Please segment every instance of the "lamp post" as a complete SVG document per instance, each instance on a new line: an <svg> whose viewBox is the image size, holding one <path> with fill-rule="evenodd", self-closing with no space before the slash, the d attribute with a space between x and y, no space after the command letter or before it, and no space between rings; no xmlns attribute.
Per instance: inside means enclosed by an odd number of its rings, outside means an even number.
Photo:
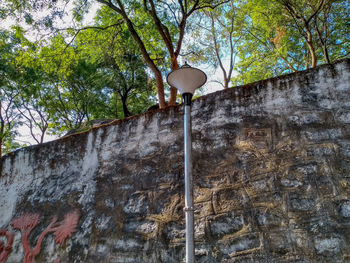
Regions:
<svg viewBox="0 0 350 263"><path fill-rule="evenodd" d="M184 100L184 130L185 172L185 209L184 207L186 222L186 263L194 263L194 216L193 193L193 185L192 166L191 153L192 149L191 130L191 100L195 90L205 84L207 77L205 73L198 69L190 67L186 62L182 67L171 72L167 77L167 81L170 86L177 88L180 92Z"/></svg>

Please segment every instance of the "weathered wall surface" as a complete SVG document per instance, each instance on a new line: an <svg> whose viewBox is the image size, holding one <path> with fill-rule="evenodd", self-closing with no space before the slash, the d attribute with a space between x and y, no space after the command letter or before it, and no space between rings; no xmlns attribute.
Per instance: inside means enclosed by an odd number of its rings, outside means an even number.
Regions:
<svg viewBox="0 0 350 263"><path fill-rule="evenodd" d="M195 184L195 233L197 262L350 262L350 59L311 70L216 93L197 99L193 105L193 153ZM118 122L42 145L20 150L1 159L0 196L0 230L0 262L45 262L183 262L184 257L183 140L183 108L179 106Z"/></svg>

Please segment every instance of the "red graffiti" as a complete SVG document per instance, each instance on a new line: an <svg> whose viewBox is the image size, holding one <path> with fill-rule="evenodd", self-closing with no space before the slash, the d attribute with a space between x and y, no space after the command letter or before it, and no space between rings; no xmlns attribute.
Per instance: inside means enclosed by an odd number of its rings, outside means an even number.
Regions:
<svg viewBox="0 0 350 263"><path fill-rule="evenodd" d="M34 262L35 256L39 254L41 247L42 242L47 234L54 231L57 226L56 220L57 222L57 217L54 217L49 225L40 235L37 242L36 246L33 248L31 248L28 239L31 232L40 222L40 214L22 214L20 217L12 221L11 224L13 228L21 231L22 237L22 242L25 254L24 258L23 263L30 263Z"/></svg>
<svg viewBox="0 0 350 263"><path fill-rule="evenodd" d="M55 241L62 246L63 246L66 239L72 236L72 234L76 231L76 227L80 216L78 212L76 211L72 211L67 214L66 214L64 219L61 225L57 227L54 233L55 237Z"/></svg>
<svg viewBox="0 0 350 263"><path fill-rule="evenodd" d="M35 263L35 258L40 252L43 240L47 234L52 233L54 234L56 243L62 246L67 238L71 236L76 231L76 227L80 216L78 211L72 211L67 214L62 222L58 223L56 216L52 218L51 222L39 236L36 244L34 248L30 247L29 238L30 234L35 227L40 223L40 214L23 213L19 218L15 219L10 223L13 228L21 231L22 237L22 242L25 254L24 256L23 263ZM59 258L58 261L55 262L59 262Z"/></svg>
<svg viewBox="0 0 350 263"><path fill-rule="evenodd" d="M7 238L7 242L5 246L5 243L2 241L0 241L0 263L4 263L12 249L12 246L14 238L14 234L5 230L1 229L0 232L0 236L3 236Z"/></svg>

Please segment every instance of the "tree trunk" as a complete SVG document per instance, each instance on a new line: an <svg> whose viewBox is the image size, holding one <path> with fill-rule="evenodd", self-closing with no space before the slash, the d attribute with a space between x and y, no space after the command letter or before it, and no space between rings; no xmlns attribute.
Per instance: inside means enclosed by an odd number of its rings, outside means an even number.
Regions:
<svg viewBox="0 0 350 263"><path fill-rule="evenodd" d="M117 97L118 94L116 90L114 91L115 99L115 110L114 115L115 113L115 118L118 119L118 110L117 105L118 107L118 95Z"/></svg>
<svg viewBox="0 0 350 263"><path fill-rule="evenodd" d="M48 127L49 126L45 126L41 131L40 143L41 145L44 141L44 138L46 131Z"/></svg>
<svg viewBox="0 0 350 263"><path fill-rule="evenodd" d="M305 68L306 70L309 69L309 52L310 54L309 50L309 48L306 52L305 61Z"/></svg>
<svg viewBox="0 0 350 263"><path fill-rule="evenodd" d="M170 87L170 96L168 104L168 106L172 106L176 105L177 91L177 89L173 87ZM177 58L174 53L171 59L172 60L171 69L172 71L177 69L179 68L177 60Z"/></svg>
<svg viewBox="0 0 350 263"><path fill-rule="evenodd" d="M121 15L127 26L130 32L130 33L136 42L140 49L142 56L144 59L147 65L152 71L154 73L156 82L158 99L159 103L159 108L165 108L166 106L164 94L164 84L163 82L161 73L148 53L144 44L139 35L135 29L133 24L127 15L124 9L123 3L119 0L117 0L117 3L120 8L117 8L110 0L108 3L104 2L102 2L114 10Z"/></svg>
<svg viewBox="0 0 350 263"><path fill-rule="evenodd" d="M325 61L328 64L330 64L329 54L328 52L327 41L327 37L328 35L326 22L324 22L323 31L324 33L324 37L317 24L317 20L315 23L315 25L316 31L318 35L319 40L321 44Z"/></svg>
<svg viewBox="0 0 350 263"><path fill-rule="evenodd" d="M317 63L317 58L314 48L312 44L307 43L311 56L311 66L312 68L316 67Z"/></svg>
<svg viewBox="0 0 350 263"><path fill-rule="evenodd" d="M312 68L316 67L317 63L317 58L315 50L313 44L312 36L311 32L307 29L306 28L307 38L306 40L308 48L311 55L311 64Z"/></svg>
<svg viewBox="0 0 350 263"><path fill-rule="evenodd" d="M228 89L229 87L229 80L230 79L226 78L224 80L224 89Z"/></svg>
<svg viewBox="0 0 350 263"><path fill-rule="evenodd" d="M323 44L322 46L324 55L324 58L327 64L330 64L329 53L328 54L328 49L326 45L327 44Z"/></svg>
<svg viewBox="0 0 350 263"><path fill-rule="evenodd" d="M132 115L129 110L127 106L127 96L123 96L121 97L123 110L124 116L125 118L130 116Z"/></svg>
<svg viewBox="0 0 350 263"><path fill-rule="evenodd" d="M157 89L157 93L159 105L159 108L162 109L166 107L164 92L164 85L161 72L158 70L154 70L155 77Z"/></svg>

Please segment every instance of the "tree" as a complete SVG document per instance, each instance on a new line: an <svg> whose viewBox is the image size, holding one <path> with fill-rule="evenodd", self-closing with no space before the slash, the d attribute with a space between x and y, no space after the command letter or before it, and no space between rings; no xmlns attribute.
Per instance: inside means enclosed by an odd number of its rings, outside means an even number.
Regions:
<svg viewBox="0 0 350 263"><path fill-rule="evenodd" d="M40 68L45 70L45 84L43 89L45 90L45 100L44 104L45 110L50 116L51 122L49 127L52 132L58 134L68 130L79 129L85 122L95 118L102 118L108 115L108 110L105 102L108 95L104 93L104 86L101 78L98 78L97 69L97 65L86 59L75 45L67 47L67 44L62 36L58 36L52 40L50 46L42 47L39 52L38 57L41 64Z"/></svg>
<svg viewBox="0 0 350 263"><path fill-rule="evenodd" d="M10 34L9 32L2 30L0 33L0 158L4 152L6 153L13 149L18 148L19 144L14 142L14 137L16 134L16 128L20 123L19 113L14 105L18 99L19 95L15 80L18 78L19 73L16 68L15 61L15 53L19 45L19 41L14 34Z"/></svg>
<svg viewBox="0 0 350 263"><path fill-rule="evenodd" d="M259 0L239 1L238 16L242 23L242 44L238 50L239 61L235 69L239 74L231 80L237 85L248 83L262 79L309 68L310 66L314 66L319 62L331 62L337 59L344 58L348 54L349 46L349 39L344 18L349 16L349 1L307 0L292 1L284 0L265 1Z"/></svg>
<svg viewBox="0 0 350 263"><path fill-rule="evenodd" d="M317 0L313 1L305 0L301 1L281 0L277 0L281 5L287 12L285 13L287 17L293 19L295 27L306 42L311 59L311 66L314 67L317 65L317 58L315 46L314 41L314 35L312 31L312 23L319 15L322 10L325 6L328 0ZM308 68L308 62L307 60L306 68Z"/></svg>
<svg viewBox="0 0 350 263"><path fill-rule="evenodd" d="M315 67L320 56L319 53L323 53L324 62L329 63L331 62L329 54L328 42L331 43L331 35L343 38L347 31L338 27L333 34L330 29L335 29L335 24L343 25L343 29L347 27L345 23L336 18L338 17L342 19L349 15L349 5L348 1L320 0L300 0L296 1L286 0L275 0L284 9L283 16L287 19L289 27L294 28L299 35L306 43L310 57L306 55L305 67L309 69L309 59L311 62L311 67ZM319 48L321 48L322 52L318 52Z"/></svg>
<svg viewBox="0 0 350 263"><path fill-rule="evenodd" d="M39 144L44 142L44 138L49 126L50 114L46 112L45 105L47 102L48 97L46 96L48 92L45 82L45 72L40 67L38 61L33 57L38 46L30 42L24 37L23 32L20 28L16 28L16 34L22 41L21 46L17 51L15 55L17 72L20 72L15 81L18 93L18 96L14 103L17 111L23 120L22 125L28 128L33 139Z"/></svg>
<svg viewBox="0 0 350 263"><path fill-rule="evenodd" d="M164 94L164 87L162 74L156 63L156 58L153 58L151 50L145 43L150 41L148 34L142 34L140 30L135 26L137 22L151 21L153 27L156 28L158 34L167 51L171 64L171 69L174 70L178 68L178 57L181 50L184 37L186 24L188 19L195 11L209 6L213 8L223 2L211 1L204 1L196 0L192 1L184 0L179 0L177 2L167 2L150 0L136 1L128 1L128 3L118 0L114 4L112 1L98 0L97 1L109 7L122 17L131 34L135 40L140 50L144 60L153 73L155 77L157 88L159 104L160 109L166 106ZM177 90L171 86L168 105L175 105L176 101ZM144 21L139 21L140 16ZM133 15L135 12L137 15Z"/></svg>
<svg viewBox="0 0 350 263"><path fill-rule="evenodd" d="M0 158L2 155L2 153L7 153L12 150L18 148L20 145L14 142L14 138L17 133L15 129L18 126L19 122L18 123L19 114L16 110L15 104L15 100L19 97L17 92L11 89L7 89L6 90L4 86L0 92Z"/></svg>
<svg viewBox="0 0 350 263"><path fill-rule="evenodd" d="M96 72L96 66L88 62L77 53L74 47L68 47L63 56L61 52L68 46L61 36L51 39L49 46L41 46L37 43L32 45L33 48L24 47L17 52L16 57L17 68L21 72L20 77L16 79L16 83L19 93L18 100L15 104L17 110L25 120L24 124L28 127L33 138L37 143L42 143L47 132L58 134L70 129L79 128L83 123L91 117L92 112L103 112L102 106L106 104L100 102L104 99L101 89L101 85L96 85L94 75Z"/></svg>
<svg viewBox="0 0 350 263"><path fill-rule="evenodd" d="M313 27L316 32L317 37L318 41L318 45L322 48L323 57L323 61L327 63L331 63L331 62L348 56L350 48L348 19L343 19L349 17L350 17L350 1L337 1L326 1L324 7L320 12L318 16L315 16L313 23Z"/></svg>
<svg viewBox="0 0 350 263"><path fill-rule="evenodd" d="M26 95L22 93L19 99L16 104L16 108L24 120L23 123L29 130L30 134L37 144L43 143L48 130L51 118L51 113L46 111L45 105L47 102L44 94L45 90L38 89L36 92L29 95Z"/></svg>
<svg viewBox="0 0 350 263"><path fill-rule="evenodd" d="M238 74L232 79L233 85L240 85L282 74L286 72L295 71L298 57L294 57L294 53L288 53L287 50L296 50L292 46L297 43L293 35L291 35L290 42L286 41L286 27L281 15L281 10L275 7L271 1L259 1L254 0L250 1L241 1L237 3L236 24L240 28L241 40L241 44L237 47L238 57L238 61L234 67Z"/></svg>
<svg viewBox="0 0 350 263"><path fill-rule="evenodd" d="M118 26L104 30L86 30L77 36L69 43L62 35L58 35L48 41L32 43L26 39L21 28L17 27L13 33L8 32L3 35L0 71L2 77L1 82L1 138L2 148L7 151L19 146L14 140L17 134L16 129L20 125L27 126L33 139L38 143L42 143L47 133L59 135L67 131L86 129L90 127L92 119L100 119L121 118L142 112L153 104L153 82L149 81L145 66L134 42L126 28ZM101 10L100 19L106 15ZM101 21L95 21L98 27ZM110 45L107 50L105 44ZM23 122L19 122L20 117Z"/></svg>
<svg viewBox="0 0 350 263"><path fill-rule="evenodd" d="M142 60L142 57L135 42L130 33L124 24L118 24L116 16L109 8L103 7L97 14L95 25L105 29L100 31L94 30L86 30L79 35L76 40L76 44L78 48L80 47L85 56L89 58L92 62L97 65L100 77L106 88L110 89L114 100L109 103L113 109L116 118L118 118L118 101L121 101L124 118L133 114L142 112L153 104L153 94L152 83L147 75L146 68ZM109 27L110 23L118 26Z"/></svg>
<svg viewBox="0 0 350 263"><path fill-rule="evenodd" d="M146 64L154 74L160 108L164 108L166 104L165 100L162 67L165 63L170 63L172 71L178 68L178 57L182 47L187 21L195 11L208 7L213 8L229 0L179 0L170 2L158 0L131 0L133 1L119 0L114 1L106 0L95 0L111 10L124 21L131 35L134 39L139 49ZM62 16L62 11L56 10L59 5L56 1L54 2L38 1L36 0L20 2L13 0L7 0L8 5L8 9L13 11L18 10L23 13L27 14L27 21L32 24L38 25L43 24L48 28L52 28L57 17ZM87 11L89 7L94 1L78 0L74 12L75 19L79 22ZM37 21L33 22L33 11L48 8L52 11L47 17L41 19L41 23ZM176 88L170 88L170 96L168 105L175 105L177 92ZM163 56L158 56L160 48ZM78 32L82 31L79 28Z"/></svg>
<svg viewBox="0 0 350 263"><path fill-rule="evenodd" d="M237 12L235 2L232 0L214 9L207 8L197 13L197 17L198 22L191 26L194 30L194 43L190 45L189 52L191 59L194 63L210 63L215 68L219 67L223 75L223 81L222 85L225 89L229 88L234 67L237 50L241 37L239 33L240 26L236 20ZM228 66L225 65L224 60L228 60Z"/></svg>
<svg viewBox="0 0 350 263"><path fill-rule="evenodd" d="M133 115L130 111L128 104L128 99L130 99L132 92L140 95L151 88L147 82L147 75L144 69L142 60L136 55L132 54L125 54L123 57L125 67L124 71L119 65L116 58L107 54L105 56L105 71L110 71L111 74L107 78L106 85L112 88L115 92L114 96L117 97L118 94L121 100L124 117L128 117Z"/></svg>
<svg viewBox="0 0 350 263"><path fill-rule="evenodd" d="M127 117L134 113L140 113L151 105L153 96L152 83L148 81L146 70L134 41L126 29L116 22L116 26L98 30L102 19L108 19L108 14L102 9L96 22L96 27L85 30L68 43L62 35L51 38L49 43L39 44L34 44L34 49L26 48L17 54L17 59L23 75L31 78L22 77L21 85L22 89L20 100L17 104L18 110L26 121L25 125L29 127L33 140L42 144L46 131L57 135L67 131L86 129L90 126L90 121L97 119L103 119Z"/></svg>

